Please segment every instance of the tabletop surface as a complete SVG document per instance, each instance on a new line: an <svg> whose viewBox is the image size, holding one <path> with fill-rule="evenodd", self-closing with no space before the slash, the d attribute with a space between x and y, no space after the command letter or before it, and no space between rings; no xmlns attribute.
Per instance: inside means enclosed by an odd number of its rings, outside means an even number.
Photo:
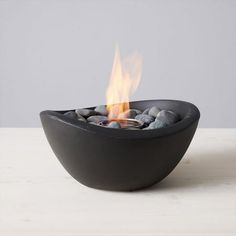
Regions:
<svg viewBox="0 0 236 236"><path fill-rule="evenodd" d="M41 236L48 235L67 236L74 235L91 236L122 235L133 236L162 235L166 236L171 235L236 235L236 129L198 129L192 142L185 156L173 172L160 183L142 191L132 192L116 192L97 190L86 187L74 180L64 169L56 158L48 144L41 128L18 128L1 128L0 133L0 236L25 236L32 235Z"/></svg>

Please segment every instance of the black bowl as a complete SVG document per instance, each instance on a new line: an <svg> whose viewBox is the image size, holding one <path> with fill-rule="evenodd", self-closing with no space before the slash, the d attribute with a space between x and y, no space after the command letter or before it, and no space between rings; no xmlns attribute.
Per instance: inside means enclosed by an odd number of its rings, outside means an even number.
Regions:
<svg viewBox="0 0 236 236"><path fill-rule="evenodd" d="M147 100L131 102L129 107L144 110L149 107L156 106L162 109L172 110L181 116L181 120L175 124L164 128L149 130L132 130L105 128L67 117L63 115L64 111L42 111L40 115L43 127L48 140L56 156L69 174L81 183L87 186L99 189L115 190L122 191L130 191L143 188L154 184L160 181L164 178L174 169L185 153L192 139L198 124L200 113L196 106L188 102L172 100Z"/></svg>

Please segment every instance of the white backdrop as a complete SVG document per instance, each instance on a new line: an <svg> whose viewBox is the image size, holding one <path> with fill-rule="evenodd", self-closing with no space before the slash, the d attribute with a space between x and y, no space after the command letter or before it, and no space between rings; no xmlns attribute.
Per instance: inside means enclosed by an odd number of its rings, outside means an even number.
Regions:
<svg viewBox="0 0 236 236"><path fill-rule="evenodd" d="M53 1L0 1L0 127L36 127L40 126L38 114L43 109L67 109L105 103L105 92L111 70L115 43L119 43L122 56L137 49L142 55L144 63L143 68L143 77L137 92L132 96L132 100L160 98L170 98L190 101L198 106L202 114L200 127L236 127L236 1L192 0L173 0L153 1L121 0Z"/></svg>

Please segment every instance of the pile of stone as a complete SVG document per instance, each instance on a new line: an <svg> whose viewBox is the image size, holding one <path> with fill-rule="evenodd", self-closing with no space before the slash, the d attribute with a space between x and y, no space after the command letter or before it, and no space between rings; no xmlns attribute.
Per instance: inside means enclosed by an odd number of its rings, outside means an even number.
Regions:
<svg viewBox="0 0 236 236"><path fill-rule="evenodd" d="M148 130L162 128L172 125L180 120L179 115L172 111L168 110L162 110L155 106L148 108L143 111L136 109L130 109L120 114L119 115L118 120L114 121L108 121L108 112L105 105L100 105L102 106L97 106L94 110L90 109L86 109L84 108L66 112L64 115L71 118L90 123L90 124L103 126L109 128L122 128L120 122L119 124L119 120L129 119L133 119L138 121L142 124L139 128L135 127L129 127L126 129L139 130Z"/></svg>

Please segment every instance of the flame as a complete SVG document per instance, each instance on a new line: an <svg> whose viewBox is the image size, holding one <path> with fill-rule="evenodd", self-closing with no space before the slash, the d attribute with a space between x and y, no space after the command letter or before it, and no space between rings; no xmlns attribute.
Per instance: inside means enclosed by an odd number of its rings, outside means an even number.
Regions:
<svg viewBox="0 0 236 236"><path fill-rule="evenodd" d="M129 109L129 95L134 92L137 88L141 79L142 69L142 60L141 56L137 53L135 53L129 56L122 61L121 62L120 54L118 46L116 46L114 60L110 79L106 94L107 104L108 116L109 120L114 119L119 119L119 114Z"/></svg>

